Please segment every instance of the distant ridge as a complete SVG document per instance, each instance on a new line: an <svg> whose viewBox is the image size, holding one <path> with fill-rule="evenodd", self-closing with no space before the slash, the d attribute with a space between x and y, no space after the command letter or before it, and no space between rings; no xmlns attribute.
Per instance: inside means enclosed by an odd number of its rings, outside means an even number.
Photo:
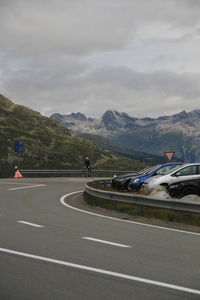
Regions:
<svg viewBox="0 0 200 300"><path fill-rule="evenodd" d="M60 122L67 125L74 133L83 135L84 134L97 135L102 136L110 140L111 143L116 146L160 156L166 151L175 151L177 157L187 162L200 161L200 110L194 110L190 112L183 111L179 113L169 116L164 115L157 118L137 118L129 116L126 112L121 113L115 110L108 110L98 119L89 118L82 114L78 113L74 113L69 115L53 114L51 118L56 119Z"/></svg>

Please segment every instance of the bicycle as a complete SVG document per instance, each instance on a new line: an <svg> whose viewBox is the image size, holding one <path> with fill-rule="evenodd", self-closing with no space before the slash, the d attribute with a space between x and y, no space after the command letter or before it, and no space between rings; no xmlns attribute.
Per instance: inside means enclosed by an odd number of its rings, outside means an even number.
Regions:
<svg viewBox="0 0 200 300"><path fill-rule="evenodd" d="M92 173L91 166L87 166L85 170L85 176L87 177L91 177L92 175Z"/></svg>

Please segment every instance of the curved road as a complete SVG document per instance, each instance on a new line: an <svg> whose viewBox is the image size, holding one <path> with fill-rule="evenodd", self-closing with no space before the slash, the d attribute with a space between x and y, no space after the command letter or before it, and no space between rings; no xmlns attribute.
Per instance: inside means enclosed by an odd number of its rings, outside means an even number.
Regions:
<svg viewBox="0 0 200 300"><path fill-rule="evenodd" d="M200 299L200 233L186 232L179 230L174 230L108 218L74 209L67 203L75 201L74 192L83 190L86 179L82 178L22 179L0 180L0 300L47 300L74 299L91 300L145 299L179 300L188 299Z"/></svg>

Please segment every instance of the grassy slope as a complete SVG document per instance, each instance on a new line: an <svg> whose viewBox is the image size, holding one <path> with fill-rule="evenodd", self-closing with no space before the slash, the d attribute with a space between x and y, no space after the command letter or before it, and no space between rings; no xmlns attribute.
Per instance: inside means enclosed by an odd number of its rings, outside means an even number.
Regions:
<svg viewBox="0 0 200 300"><path fill-rule="evenodd" d="M83 167L83 163L84 157L89 156L95 168L126 169L130 169L134 170L143 168L144 163L120 157L112 154L108 151L103 149L93 142L74 135L64 126L63 126L54 120L43 116L39 113L21 105L16 105L0 94L0 137L1 141L0 154L0 176L4 177L13 174L14 165L18 165L22 169L79 169ZM23 153L14 153L13 146L15 140L20 140L24 142L25 150Z"/></svg>
<svg viewBox="0 0 200 300"><path fill-rule="evenodd" d="M107 138L98 135L82 133L80 136L86 139L92 140L94 142L99 145L102 145L102 147L118 155L136 160L137 160L150 164L154 164L165 163L166 161L166 159L163 154L163 156L152 155L147 153L136 151L129 149L124 148L124 145L122 144L121 143L120 147L116 146L112 141Z"/></svg>

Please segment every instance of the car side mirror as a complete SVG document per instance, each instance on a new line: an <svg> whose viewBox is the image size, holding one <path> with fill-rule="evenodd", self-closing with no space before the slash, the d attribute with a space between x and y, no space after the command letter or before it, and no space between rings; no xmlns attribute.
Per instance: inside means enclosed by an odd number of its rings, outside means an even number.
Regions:
<svg viewBox="0 0 200 300"><path fill-rule="evenodd" d="M177 173L173 174L174 177L179 177L181 175L178 171Z"/></svg>

